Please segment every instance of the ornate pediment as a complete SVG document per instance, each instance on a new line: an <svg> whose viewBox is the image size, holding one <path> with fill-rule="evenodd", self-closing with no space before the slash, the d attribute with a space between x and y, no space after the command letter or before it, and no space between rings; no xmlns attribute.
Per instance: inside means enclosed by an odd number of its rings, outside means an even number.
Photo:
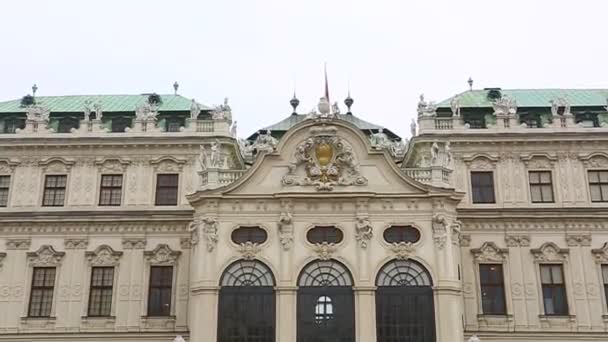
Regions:
<svg viewBox="0 0 608 342"><path fill-rule="evenodd" d="M90 265L95 266L116 266L119 264L119 260L123 253L119 251L114 251L110 246L106 245L101 245L94 250L96 251L89 251L85 253L86 258Z"/></svg>
<svg viewBox="0 0 608 342"><path fill-rule="evenodd" d="M536 154L526 155L520 157L525 166L529 169L548 169L548 170L552 169L554 165L557 161L557 157L544 153L540 154Z"/></svg>
<svg viewBox="0 0 608 342"><path fill-rule="evenodd" d="M145 251L144 254L145 259L150 263L156 265L174 265L179 257L181 253L180 251L175 251L170 248L167 244L159 244L154 250L150 251Z"/></svg>
<svg viewBox="0 0 608 342"><path fill-rule="evenodd" d="M508 248L500 248L493 242L485 242L480 248L470 249L476 262L501 262L505 261L508 253Z"/></svg>
<svg viewBox="0 0 608 342"><path fill-rule="evenodd" d="M535 261L543 262L548 261L565 261L568 253L569 253L569 249L565 248L560 248L555 244L551 242L545 242L540 248L536 249L531 249L530 251L534 257Z"/></svg>
<svg viewBox="0 0 608 342"><path fill-rule="evenodd" d="M27 252L27 261L29 266L36 267L56 267L61 265L62 260L65 255L65 252L59 252L55 251L53 247L49 245L43 245L35 252Z"/></svg>
<svg viewBox="0 0 608 342"><path fill-rule="evenodd" d="M337 128L333 126L310 127L310 137L298 144L295 151L287 173L282 180L282 184L286 186L315 186L318 191L331 191L336 186L358 186L367 185L368 181L360 172L357 159L349 142L337 135Z"/></svg>
<svg viewBox="0 0 608 342"><path fill-rule="evenodd" d="M114 173L124 173L126 169L131 162L129 160L125 160L120 158L112 157L105 157L107 158L100 159L95 161L95 165L99 168L101 172Z"/></svg>
<svg viewBox="0 0 608 342"><path fill-rule="evenodd" d="M464 158L463 160L467 166L468 165L471 170L494 170L499 159L496 157L484 153L480 153Z"/></svg>
<svg viewBox="0 0 608 342"><path fill-rule="evenodd" d="M41 161L37 164L42 167L44 173L67 173L75 163L75 161L59 157L52 157Z"/></svg>
<svg viewBox="0 0 608 342"><path fill-rule="evenodd" d="M186 160L178 159L174 157L170 156L164 156L150 161L150 163L153 167L156 172L181 172L182 169L185 163L186 165Z"/></svg>
<svg viewBox="0 0 608 342"><path fill-rule="evenodd" d="M579 157L579 158L584 164L586 168L608 168L608 153L602 152L597 152L584 156Z"/></svg>
<svg viewBox="0 0 608 342"><path fill-rule="evenodd" d="M10 174L14 171L15 167L19 165L21 163L7 158L0 158L0 174Z"/></svg>

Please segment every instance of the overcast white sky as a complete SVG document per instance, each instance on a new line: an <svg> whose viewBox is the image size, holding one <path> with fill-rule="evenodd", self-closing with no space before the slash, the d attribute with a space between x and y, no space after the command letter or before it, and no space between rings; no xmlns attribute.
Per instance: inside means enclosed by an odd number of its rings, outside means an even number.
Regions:
<svg viewBox="0 0 608 342"><path fill-rule="evenodd" d="M353 112L362 118L387 127L404 136L409 135L409 122L414 116L418 95L425 92L427 99L441 100L468 88L466 81L470 75L475 81L475 87L530 88L608 88L608 0L518 0L500 1L478 0L433 0L417 1L395 0L304 0L300 1L278 0L155 1L151 0L1 0L0 8L0 100L16 99L30 92L33 82L39 85L38 95L172 93L172 83L178 80L181 94L207 104L219 104L227 95L239 125L239 136L245 136L290 114L289 102L295 83L300 101L300 112L309 112L323 93L323 63L327 61L331 100L343 103L349 82L354 101Z"/></svg>

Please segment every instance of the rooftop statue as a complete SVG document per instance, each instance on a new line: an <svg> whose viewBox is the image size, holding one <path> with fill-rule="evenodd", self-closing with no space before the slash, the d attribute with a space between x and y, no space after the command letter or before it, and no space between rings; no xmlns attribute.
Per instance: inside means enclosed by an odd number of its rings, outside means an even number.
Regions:
<svg viewBox="0 0 608 342"><path fill-rule="evenodd" d="M91 100L85 100L84 103L84 111L83 109L84 115L84 120L88 122L89 120L90 122L90 118L92 111L91 104Z"/></svg>
<svg viewBox="0 0 608 342"><path fill-rule="evenodd" d="M552 100L550 100L552 116L567 115L571 114L571 110L570 112L571 107L569 103L566 98L562 97L559 97ZM559 112L559 109L563 107L564 109L561 115Z"/></svg>
<svg viewBox="0 0 608 342"><path fill-rule="evenodd" d="M393 156L399 158L404 157L408 149L408 143L406 140L402 139L398 139L398 140L393 141L391 146L390 147L390 151Z"/></svg>
<svg viewBox="0 0 608 342"><path fill-rule="evenodd" d="M334 104L332 106L332 113L333 115L337 115L340 114L340 110L339 107L338 102L334 102Z"/></svg>
<svg viewBox="0 0 608 342"><path fill-rule="evenodd" d="M137 120L146 121L156 121L158 113L157 108L156 106L151 104L147 101L146 101L141 105L137 107L136 107L135 111Z"/></svg>
<svg viewBox="0 0 608 342"><path fill-rule="evenodd" d="M97 102L97 103L93 105L94 111L95 111L96 119L101 121L103 116L103 113L102 106L101 102Z"/></svg>
<svg viewBox="0 0 608 342"><path fill-rule="evenodd" d="M451 109L454 117L460 117L461 113L460 97L458 96L454 96L450 102Z"/></svg>
<svg viewBox="0 0 608 342"><path fill-rule="evenodd" d="M26 118L31 121L44 123L48 123L49 119L50 112L47 107L36 105L32 106L30 106L26 108Z"/></svg>
<svg viewBox="0 0 608 342"><path fill-rule="evenodd" d="M414 137L416 136L416 132L417 126L416 122L412 117L410 125L410 132L412 137Z"/></svg>
<svg viewBox="0 0 608 342"><path fill-rule="evenodd" d="M226 97L223 104L215 107L212 114L212 118L215 120L224 120L231 121L232 117L231 108L228 103L228 98Z"/></svg>
<svg viewBox="0 0 608 342"><path fill-rule="evenodd" d="M386 133L385 134L383 128L380 128L377 133L371 135L370 137L370 141L372 145L372 147L374 147L378 149L386 148L390 148L393 144Z"/></svg>
<svg viewBox="0 0 608 342"><path fill-rule="evenodd" d="M512 98L505 95L500 98L495 100L492 104L494 111L494 115L513 115L517 113L517 101L513 98Z"/></svg>
<svg viewBox="0 0 608 342"><path fill-rule="evenodd" d="M201 109L199 104L193 99L192 99L191 103L190 112L190 116L192 120L196 120L197 119L199 114L200 114Z"/></svg>

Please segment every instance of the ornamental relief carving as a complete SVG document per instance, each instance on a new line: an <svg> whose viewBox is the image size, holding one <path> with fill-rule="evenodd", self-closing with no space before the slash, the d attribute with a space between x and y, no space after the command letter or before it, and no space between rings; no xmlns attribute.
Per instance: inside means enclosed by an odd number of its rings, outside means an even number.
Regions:
<svg viewBox="0 0 608 342"><path fill-rule="evenodd" d="M3 265L3 261L5 258L7 254L8 253L2 252L0 252L0 269L1 269Z"/></svg>
<svg viewBox="0 0 608 342"><path fill-rule="evenodd" d="M114 251L110 246L106 245L101 245L93 251L89 251L85 252L85 256L89 265L94 266L118 266L120 258L124 252Z"/></svg>
<svg viewBox="0 0 608 342"><path fill-rule="evenodd" d="M525 166L529 169L552 169L557 159L556 157L545 154L534 154L532 155L525 155L520 157Z"/></svg>
<svg viewBox="0 0 608 342"><path fill-rule="evenodd" d="M367 216L359 216L356 218L355 229L355 236L356 240L359 244L362 249L366 249L370 240L373 236L373 227L370 220Z"/></svg>
<svg viewBox="0 0 608 342"><path fill-rule="evenodd" d="M182 171L184 165L188 161L172 157L165 157L161 157L150 161L150 163L153 167L156 172L162 173L169 172L173 172L178 173Z"/></svg>
<svg viewBox="0 0 608 342"><path fill-rule="evenodd" d="M433 239L436 246L440 250L444 248L447 240L448 221L442 214L436 214L433 216L432 223Z"/></svg>
<svg viewBox="0 0 608 342"><path fill-rule="evenodd" d="M337 128L333 126L326 126L322 127L313 127L309 130L312 136L299 144L296 148L287 174L283 178L281 183L285 186L315 186L318 191L331 191L336 186L362 186L367 185L368 181L360 172L358 162L350 144L345 140L337 136ZM304 170L298 170L302 164Z"/></svg>
<svg viewBox="0 0 608 342"><path fill-rule="evenodd" d="M508 254L508 249L504 248L500 248L493 242L484 242L480 248L471 249L475 262L505 262Z"/></svg>
<svg viewBox="0 0 608 342"><path fill-rule="evenodd" d="M583 163L586 168L608 168L608 155L601 153L603 154L593 154L578 158L583 162Z"/></svg>
<svg viewBox="0 0 608 342"><path fill-rule="evenodd" d="M31 243L31 239L7 239L6 242L6 249L9 250L28 250L30 247Z"/></svg>
<svg viewBox="0 0 608 342"><path fill-rule="evenodd" d="M130 161L125 159L108 157L104 157L106 158L99 159L94 162L98 168L100 172L105 173L124 173L129 165Z"/></svg>
<svg viewBox="0 0 608 342"><path fill-rule="evenodd" d="M283 211L280 215L277 225L279 234L279 239L282 246L283 250L287 251L291 248L293 244L294 234L294 230L293 219L292 214L288 211Z"/></svg>
<svg viewBox="0 0 608 342"><path fill-rule="evenodd" d="M191 222L189 226L189 230L191 234L191 245L197 245L201 237L205 238L207 252L212 252L217 244L219 240L218 229L218 222L216 218L208 217L198 218Z"/></svg>
<svg viewBox="0 0 608 342"><path fill-rule="evenodd" d="M536 249L531 249L530 251L534 257L535 261L541 262L550 261L566 261L567 256L570 251L566 248L564 249L560 248L555 244L551 242L545 242L540 248Z"/></svg>
<svg viewBox="0 0 608 342"><path fill-rule="evenodd" d="M390 250L395 254L395 258L399 260L406 260L412 257L415 253L415 248L414 243L401 241L402 242L396 243L392 243L390 246Z"/></svg>
<svg viewBox="0 0 608 342"><path fill-rule="evenodd" d="M491 170L495 169L498 158L491 156L483 154L484 155L475 155L471 157L465 158L463 160L469 167L469 169L474 170Z"/></svg>
<svg viewBox="0 0 608 342"><path fill-rule="evenodd" d="M569 247L573 247L578 246L587 247L591 245L591 235L589 234L574 235L568 234L566 237L566 242Z"/></svg>
<svg viewBox="0 0 608 342"><path fill-rule="evenodd" d="M123 238L122 241L122 245L123 249L144 249L146 245L146 238L141 237L135 237L133 238Z"/></svg>
<svg viewBox="0 0 608 342"><path fill-rule="evenodd" d="M608 242L607 242L600 248L596 249L592 249L591 252L593 256L596 263L599 264L608 263Z"/></svg>
<svg viewBox="0 0 608 342"><path fill-rule="evenodd" d="M261 251L261 247L258 243L250 242L252 241L248 241L244 243L241 243L237 248L242 258L246 260L252 260L256 258L257 256Z"/></svg>
<svg viewBox="0 0 608 342"><path fill-rule="evenodd" d="M18 160L13 160L6 158L0 158L0 174L12 174L14 170L20 163Z"/></svg>
<svg viewBox="0 0 608 342"><path fill-rule="evenodd" d="M175 251L170 248L167 244L159 244L153 251L144 251L144 257L147 262L154 265L175 265L181 253L180 251Z"/></svg>
<svg viewBox="0 0 608 342"><path fill-rule="evenodd" d="M324 260L329 260L331 259L333 254L337 251L337 247L334 243L322 242L323 243L318 243L314 244L312 248L315 253L317 254L319 259Z"/></svg>
<svg viewBox="0 0 608 342"><path fill-rule="evenodd" d="M67 249L85 249L88 245L88 238L66 238L64 241L64 248Z"/></svg>
<svg viewBox="0 0 608 342"><path fill-rule="evenodd" d="M509 247L529 247L530 245L530 239L529 235L506 235L505 238L506 245Z"/></svg>
<svg viewBox="0 0 608 342"><path fill-rule="evenodd" d="M70 159L66 159L58 157L52 157L38 162L38 164L41 168L44 173L68 173L71 168L75 163L75 161Z"/></svg>
<svg viewBox="0 0 608 342"><path fill-rule="evenodd" d="M27 262L29 266L34 267L56 267L61 265L62 260L65 255L65 252L59 252L55 251L53 247L49 245L43 245L35 252L27 252Z"/></svg>

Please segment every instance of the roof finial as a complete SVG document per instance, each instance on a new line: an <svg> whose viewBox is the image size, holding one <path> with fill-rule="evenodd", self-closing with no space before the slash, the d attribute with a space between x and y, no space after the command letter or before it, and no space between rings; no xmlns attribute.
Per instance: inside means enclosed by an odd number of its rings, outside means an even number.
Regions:
<svg viewBox="0 0 608 342"><path fill-rule="evenodd" d="M33 97L37 96L36 95L37 89L38 91L38 86L35 84L33 84L32 89Z"/></svg>
<svg viewBox="0 0 608 342"><path fill-rule="evenodd" d="M290 101L290 103L293 108L292 116L293 115L297 115L296 109L300 102L298 99L297 100L295 89L294 92L293 97Z"/></svg>
<svg viewBox="0 0 608 342"><path fill-rule="evenodd" d="M469 90L473 90L473 84L474 82L472 78L470 76L467 82L469 86Z"/></svg>
<svg viewBox="0 0 608 342"><path fill-rule="evenodd" d="M350 90L350 86L349 86L347 98L344 101L344 102L347 107L347 115L352 115L351 108L352 104L353 106L354 101L351 97Z"/></svg>
<svg viewBox="0 0 608 342"><path fill-rule="evenodd" d="M177 95L178 90L179 86L179 84L176 80L173 85L174 91L174 95Z"/></svg>

